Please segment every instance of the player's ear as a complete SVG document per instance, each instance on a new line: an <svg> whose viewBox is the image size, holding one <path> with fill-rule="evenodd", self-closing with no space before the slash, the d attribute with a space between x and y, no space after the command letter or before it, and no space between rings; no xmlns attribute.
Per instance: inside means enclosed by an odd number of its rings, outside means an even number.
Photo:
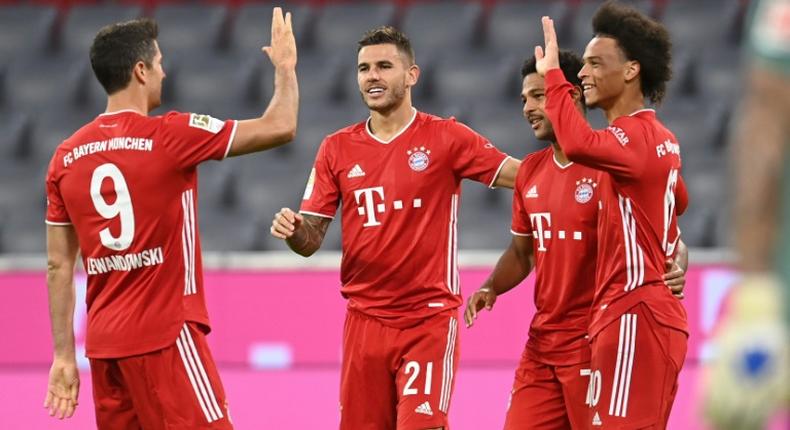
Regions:
<svg viewBox="0 0 790 430"><path fill-rule="evenodd" d="M139 83L144 85L147 80L147 67L143 61L138 61L133 68L132 75L132 79L136 80Z"/></svg>
<svg viewBox="0 0 790 430"><path fill-rule="evenodd" d="M641 66L638 61L631 60L626 62L624 72L624 76L626 81L630 81L634 79L638 76L641 69Z"/></svg>
<svg viewBox="0 0 790 430"><path fill-rule="evenodd" d="M571 92L572 99L573 99L575 103L579 103L581 100L582 95L582 91L581 87L577 86L573 86Z"/></svg>
<svg viewBox="0 0 790 430"><path fill-rule="evenodd" d="M415 86L418 81L421 71L419 67L415 64L410 65L407 71L407 85L410 87Z"/></svg>

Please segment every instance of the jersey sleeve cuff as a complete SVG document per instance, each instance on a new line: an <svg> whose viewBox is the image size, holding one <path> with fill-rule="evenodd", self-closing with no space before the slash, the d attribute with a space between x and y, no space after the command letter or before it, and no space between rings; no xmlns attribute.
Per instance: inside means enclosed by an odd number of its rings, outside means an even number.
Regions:
<svg viewBox="0 0 790 430"><path fill-rule="evenodd" d="M47 225L58 226L68 226L73 224L70 222L62 222L46 220L45 218L45 222Z"/></svg>
<svg viewBox="0 0 790 430"><path fill-rule="evenodd" d="M335 216L310 211L300 210L299 213L302 214L327 218L333 220Z"/></svg>
<svg viewBox="0 0 790 430"><path fill-rule="evenodd" d="M232 129L230 135L225 152L222 158L223 160L228 157L229 154L234 140L238 125L238 121L236 120L231 120L233 123Z"/></svg>
<svg viewBox="0 0 790 430"><path fill-rule="evenodd" d="M498 177L501 172L501 171L508 159L513 158L509 156L505 156L505 157L499 165L489 185L488 184L488 188L493 189L497 187L493 184L495 184Z"/></svg>
<svg viewBox="0 0 790 430"><path fill-rule="evenodd" d="M533 235L530 233L521 233L511 229L510 231L512 235L523 237L530 237Z"/></svg>

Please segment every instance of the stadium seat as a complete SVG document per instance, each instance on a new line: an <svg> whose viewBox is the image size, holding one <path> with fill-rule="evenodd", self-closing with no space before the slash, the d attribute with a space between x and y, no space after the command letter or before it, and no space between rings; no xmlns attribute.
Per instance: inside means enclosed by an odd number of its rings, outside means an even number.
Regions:
<svg viewBox="0 0 790 430"><path fill-rule="evenodd" d="M514 157L520 159L530 153L545 147L545 144L536 140L532 131L522 114L522 106L517 92L507 103L499 104L479 104L474 107L469 125L476 131L490 140L496 147Z"/></svg>
<svg viewBox="0 0 790 430"><path fill-rule="evenodd" d="M713 46L728 44L734 41L731 31L736 31L743 12L739 0L698 0L694 1L669 1L661 18L670 33L675 48L691 49L695 53L699 53Z"/></svg>
<svg viewBox="0 0 790 430"><path fill-rule="evenodd" d="M486 43L487 50L510 55L517 55L525 58L533 54L534 46L543 43L543 34L540 20L542 16L550 16L554 20L557 33L562 35L567 25L570 11L566 2L547 0L530 1L515 1L499 2L492 9L486 28L487 32Z"/></svg>
<svg viewBox="0 0 790 430"><path fill-rule="evenodd" d="M39 110L54 105L59 105L69 108L77 104L78 93L76 85L86 71L84 63L61 59L40 57L12 63L6 74L4 84L5 104L14 110L34 114Z"/></svg>
<svg viewBox="0 0 790 430"><path fill-rule="evenodd" d="M180 4L176 5L164 5L157 8L153 16L159 24L159 46L162 51L165 65L172 59L178 60L183 59L200 52L206 55L223 53L228 46L229 15L226 6L197 4Z"/></svg>
<svg viewBox="0 0 790 430"><path fill-rule="evenodd" d="M471 104L502 101L518 99L520 92L520 60L513 56L491 55L462 55L458 56L448 56L439 60L436 66L434 84L435 96L440 102L456 104L463 106Z"/></svg>
<svg viewBox="0 0 790 430"><path fill-rule="evenodd" d="M392 24L395 16L395 6L391 3L360 3L344 4L329 4L318 10L315 25L315 49L325 55L348 57L355 59L357 50L357 42L366 31L379 26Z"/></svg>
<svg viewBox="0 0 790 430"><path fill-rule="evenodd" d="M4 170L6 164L14 164L29 160L33 157L34 153L32 138L32 122L29 115L17 112L11 112L7 115L0 116L0 129L4 131L0 136L0 160L0 170Z"/></svg>
<svg viewBox="0 0 790 430"><path fill-rule="evenodd" d="M95 36L101 28L107 25L140 17L142 13L142 8L135 6L125 6L104 4L102 5L84 5L71 8L63 21L60 35L58 39L59 47L65 54L80 58L88 59L89 50Z"/></svg>
<svg viewBox="0 0 790 430"><path fill-rule="evenodd" d="M53 44L53 33L57 16L57 11L54 7L26 5L8 5L0 7L0 66L8 65L13 61L18 61L33 56L43 55L49 52Z"/></svg>
<svg viewBox="0 0 790 430"><path fill-rule="evenodd" d="M441 52L456 51L463 51L475 48L481 41L479 36L482 22L482 8L479 3L452 1L429 3L415 3L406 10L401 23L401 29L410 39L415 52L418 63L425 62L423 59L432 57Z"/></svg>
<svg viewBox="0 0 790 430"><path fill-rule="evenodd" d="M309 48L311 39L313 17L311 8L307 5L283 4L282 2L262 4L258 3L241 5L236 11L232 30L231 43L235 55L245 58L254 57L261 54L261 48L269 44L271 40L271 32L272 10L274 6L281 6L287 11L292 12L292 21L294 34L299 48L300 61L305 48Z"/></svg>

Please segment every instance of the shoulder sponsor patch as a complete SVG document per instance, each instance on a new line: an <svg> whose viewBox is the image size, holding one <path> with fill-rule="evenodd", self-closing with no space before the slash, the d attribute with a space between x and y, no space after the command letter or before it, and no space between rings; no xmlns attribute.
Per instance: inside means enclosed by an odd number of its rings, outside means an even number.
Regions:
<svg viewBox="0 0 790 430"><path fill-rule="evenodd" d="M629 143L629 139L624 130L618 127L614 126L610 126L606 128L614 135L622 146L624 146Z"/></svg>
<svg viewBox="0 0 790 430"><path fill-rule="evenodd" d="M209 115L191 113L189 120L189 126L192 127L201 129L214 134L218 133L224 126L224 122L218 119L214 118Z"/></svg>

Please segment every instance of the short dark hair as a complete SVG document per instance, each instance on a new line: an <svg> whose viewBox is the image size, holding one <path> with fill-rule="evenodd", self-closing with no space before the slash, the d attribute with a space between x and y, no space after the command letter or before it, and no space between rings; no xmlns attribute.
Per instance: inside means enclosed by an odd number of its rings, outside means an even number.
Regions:
<svg viewBox="0 0 790 430"><path fill-rule="evenodd" d="M644 15L634 8L610 0L603 4L597 11L593 17L592 25L595 36L611 37L616 40L628 60L637 61L640 65L640 78L642 94L654 103L660 103L666 94L666 83L672 78L671 61L671 50L672 46L669 34L664 26Z"/></svg>
<svg viewBox="0 0 790 430"><path fill-rule="evenodd" d="M407 56L410 64L414 64L415 60L415 55L408 37L402 32L391 26L382 26L377 28L367 31L358 42L358 52L365 46L384 44L392 44L396 46L399 51Z"/></svg>
<svg viewBox="0 0 790 430"><path fill-rule="evenodd" d="M574 86L581 87L581 81L578 75L578 73L584 65L583 60L578 54L568 50L560 50L559 57L560 68L564 75L566 80ZM536 60L534 56L531 57L526 59L521 68L521 74L522 80L529 74L537 73L536 64Z"/></svg>
<svg viewBox="0 0 790 430"><path fill-rule="evenodd" d="M91 66L98 80L109 95L123 89L129 84L134 66L140 61L144 62L147 67L151 68L157 51L155 41L158 36L158 24L150 18L143 18L109 25L102 28L95 37L90 49L90 56Z"/></svg>

